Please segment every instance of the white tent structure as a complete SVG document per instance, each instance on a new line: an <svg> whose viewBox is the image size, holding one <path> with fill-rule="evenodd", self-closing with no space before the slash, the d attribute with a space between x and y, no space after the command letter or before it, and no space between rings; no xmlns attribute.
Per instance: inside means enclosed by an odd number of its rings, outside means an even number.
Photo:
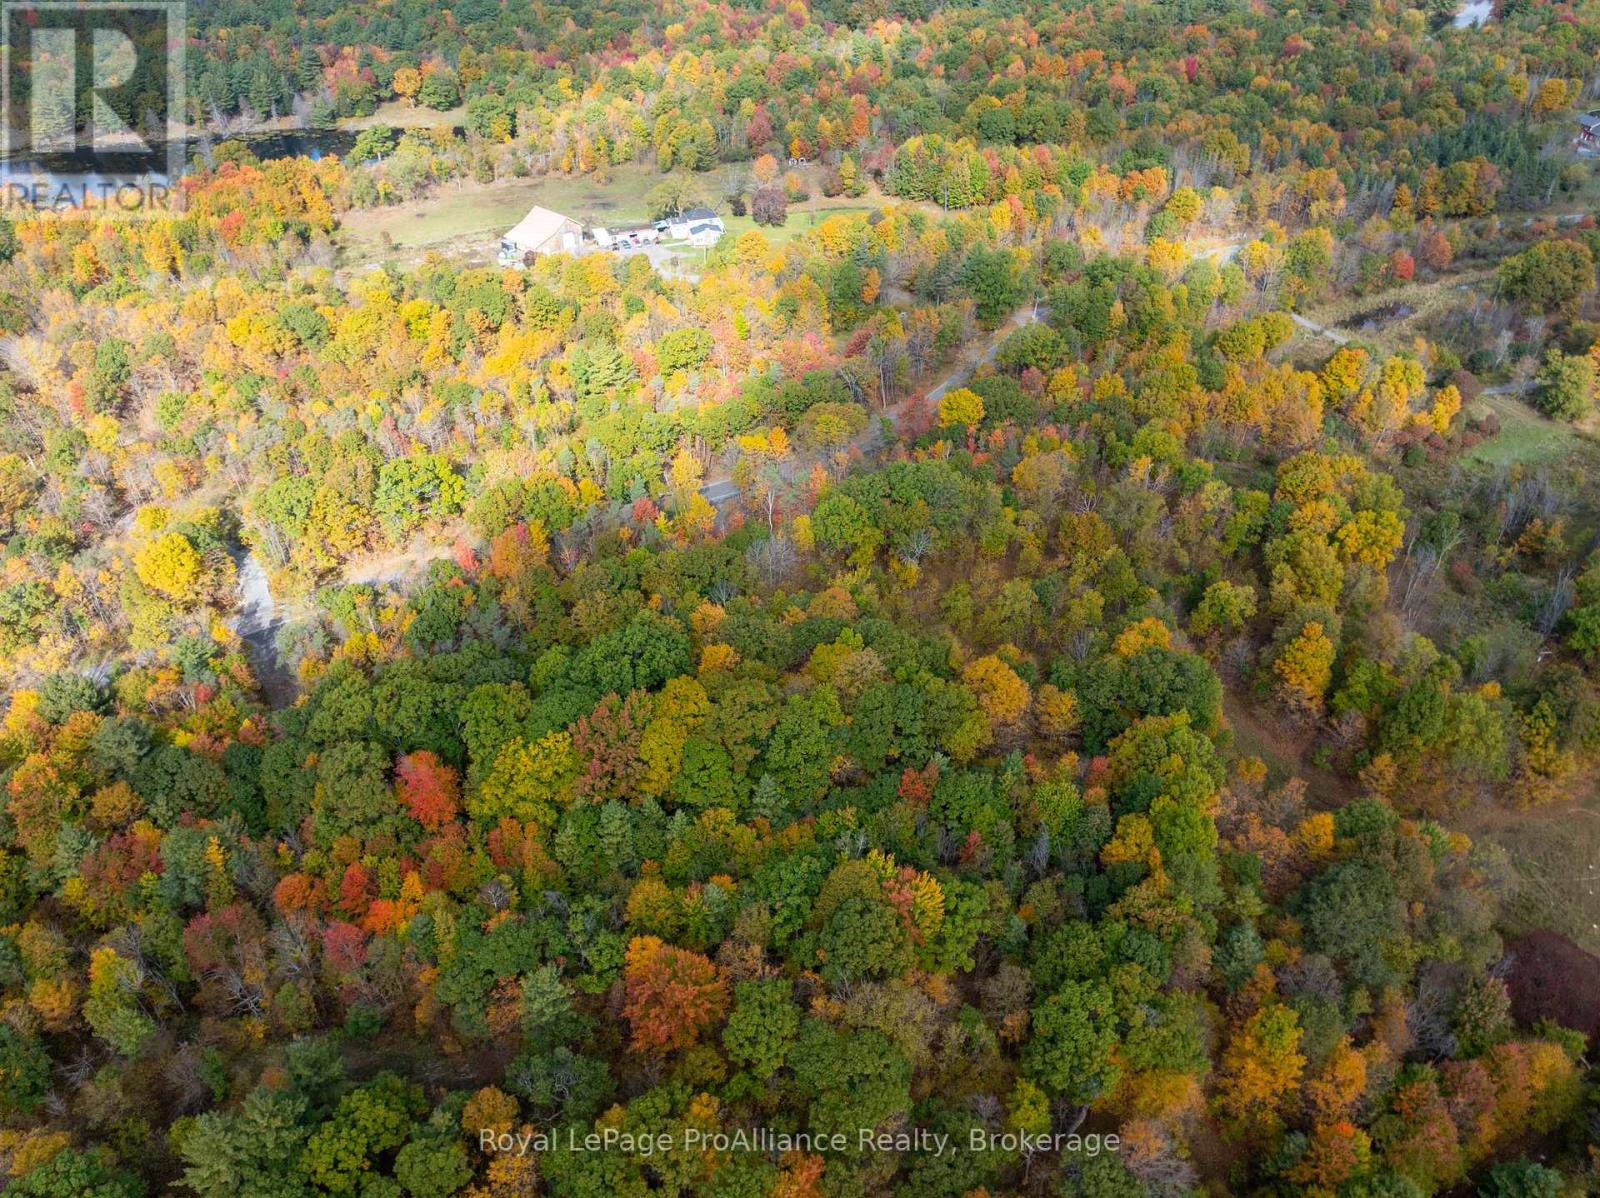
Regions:
<svg viewBox="0 0 1600 1198"><path fill-rule="evenodd" d="M502 263L518 263L529 253L576 252L582 243L582 226L574 219L540 206L534 206L518 223L500 239L499 256Z"/></svg>

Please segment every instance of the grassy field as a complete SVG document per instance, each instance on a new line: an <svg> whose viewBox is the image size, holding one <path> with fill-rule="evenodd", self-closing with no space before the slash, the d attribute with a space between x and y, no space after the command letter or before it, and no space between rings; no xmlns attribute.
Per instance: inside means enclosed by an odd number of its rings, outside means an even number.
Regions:
<svg viewBox="0 0 1600 1198"><path fill-rule="evenodd" d="M441 111L396 100L392 100L381 104L372 116L342 118L337 122L340 128L359 129L384 125L395 129L416 128L450 128L462 125L465 119L465 106L461 105L452 109Z"/></svg>
<svg viewBox="0 0 1600 1198"><path fill-rule="evenodd" d="M875 209L871 206L861 205L860 201L841 203L823 200L819 203L791 206L788 211L788 219L782 227L768 228L756 225L749 217L736 217L724 215L724 222L728 232L736 236L751 230L761 231L774 245L786 244L813 228L828 216L840 214L866 215Z"/></svg>
<svg viewBox="0 0 1600 1198"><path fill-rule="evenodd" d="M1492 271L1480 268L1458 272L1443 279L1395 287L1375 296L1346 296L1307 311L1306 316L1314 322L1349 334L1357 342L1384 354L1412 352L1419 336L1427 336L1431 324L1470 300L1474 287L1490 279ZM1461 460L1498 469L1516 464L1541 464L1593 456L1600 465L1600 447L1594 418L1574 425L1548 419L1529 404L1530 393L1481 395L1468 406L1467 417L1492 412L1500 422L1500 433L1464 453ZM1333 348L1324 337L1300 329L1281 353L1302 368L1316 369Z"/></svg>
<svg viewBox="0 0 1600 1198"><path fill-rule="evenodd" d="M341 220L340 240L355 257L377 256L390 246L400 249L430 247L464 238L481 238L487 253L500 233L515 224L535 203L542 202L539 185L530 181L518 181L491 187L473 184L449 185L442 192L418 203L349 212Z"/></svg>
<svg viewBox="0 0 1600 1198"><path fill-rule="evenodd" d="M494 240L536 204L567 214L589 227L640 222L649 218L646 195L663 177L651 168L630 164L616 168L609 180L600 184L591 177L548 176L534 179L509 179L486 185L468 181L446 184L435 194L418 202L377 209L352 211L343 217L340 239L354 261L378 260L398 251L436 249L473 255L492 253ZM873 207L861 199L827 198L814 193L812 200L789 207L789 219L782 228L761 230L776 244L785 244L831 213L869 213ZM721 173L714 171L698 177L705 201L722 212L729 231L736 235L758 227L747 217L729 217L720 201Z"/></svg>
<svg viewBox="0 0 1600 1198"><path fill-rule="evenodd" d="M1427 325L1463 303L1471 294L1470 287L1488 277L1489 271L1474 268L1441 279L1400 285L1374 295L1338 297L1305 309L1301 314L1308 322L1348 337L1349 343L1379 354L1415 353L1418 336L1425 335ZM1297 368L1318 370L1335 348L1335 342L1319 332L1298 326L1293 336L1277 353L1278 358L1293 363Z"/></svg>
<svg viewBox="0 0 1600 1198"><path fill-rule="evenodd" d="M1505 850L1511 858L1513 889L1505 907L1504 922L1511 934L1545 927L1563 934L1590 951L1600 953L1600 800L1593 795L1578 804L1526 811L1499 809L1476 811L1465 820L1465 830L1476 840L1491 842Z"/></svg>
<svg viewBox="0 0 1600 1198"><path fill-rule="evenodd" d="M1472 411L1485 410L1493 413L1500 422L1500 433L1476 446L1463 455L1465 459L1495 467L1506 467L1519 462L1530 463L1549 461L1562 457L1576 448L1577 435L1571 426L1549 420L1520 399L1507 395L1480 396L1473 406Z"/></svg>
<svg viewBox="0 0 1600 1198"><path fill-rule="evenodd" d="M1417 326L1451 308L1458 307L1465 297L1462 289L1485 281L1493 273L1485 268L1455 272L1438 280L1408 283L1366 296L1345 295L1307 310L1304 315L1314 322L1341 329L1362 340L1387 348L1407 348L1418 332ZM1408 309L1402 317L1381 319L1379 328L1365 330L1351 326L1367 315L1400 308Z"/></svg>

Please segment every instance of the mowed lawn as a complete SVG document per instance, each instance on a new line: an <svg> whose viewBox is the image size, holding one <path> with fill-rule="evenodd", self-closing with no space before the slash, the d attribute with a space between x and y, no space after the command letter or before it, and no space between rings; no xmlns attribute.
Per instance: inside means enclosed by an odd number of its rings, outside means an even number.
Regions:
<svg viewBox="0 0 1600 1198"><path fill-rule="evenodd" d="M723 219L728 232L736 236L752 230L760 231L775 245L785 244L807 232L829 216L842 214L866 215L873 211L875 206L863 204L862 199L840 203L827 200L790 206L785 224L776 228L759 226L749 217L734 217L723 213Z"/></svg>
<svg viewBox="0 0 1600 1198"><path fill-rule="evenodd" d="M608 181L599 184L591 177L546 176L541 178L503 180L487 185L467 181L445 184L428 198L408 204L347 212L341 219L340 239L355 260L380 259L390 250L450 249L468 253L492 254L495 240L536 204L570 216L588 227L636 223L649 219L647 195L664 177L652 168L630 164L616 168ZM834 213L867 214L875 206L863 198L824 197L814 192L812 199L789 207L788 221L781 228L761 229L775 245L788 242ZM721 171L696 176L708 205L722 214L729 231L737 235L757 227L749 217L731 217L721 199Z"/></svg>
<svg viewBox="0 0 1600 1198"><path fill-rule="evenodd" d="M517 223L535 204L571 215L587 224L604 222L586 220L582 213L608 217L619 223L646 216L642 190L631 203L629 194L613 186L584 185L582 180L553 177L543 179L509 180L490 185L468 182L446 184L431 197L412 203L345 213L341 220L341 238L354 254L367 255L380 251L387 244L401 249L428 247L470 238L482 238L485 250L491 250L499 235Z"/></svg>
<svg viewBox="0 0 1600 1198"><path fill-rule="evenodd" d="M1552 420L1536 410L1525 400L1506 395L1479 396L1475 406L1489 409L1500 420L1500 432L1466 452L1465 458L1494 467L1508 467L1518 463L1534 465L1582 454L1600 458L1590 429Z"/></svg>
<svg viewBox="0 0 1600 1198"><path fill-rule="evenodd" d="M360 129L378 126L387 126L396 130L416 128L438 128L449 129L465 123L465 105L446 110L437 110L396 100L384 101L371 116L341 118L337 123L341 129Z"/></svg>

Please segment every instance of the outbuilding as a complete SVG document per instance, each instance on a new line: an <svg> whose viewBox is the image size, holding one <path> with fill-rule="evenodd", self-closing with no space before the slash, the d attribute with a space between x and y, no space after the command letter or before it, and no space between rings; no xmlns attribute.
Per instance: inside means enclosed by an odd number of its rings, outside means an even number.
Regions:
<svg viewBox="0 0 1600 1198"><path fill-rule="evenodd" d="M518 223L501 238L499 246L499 259L503 265L521 263L529 253L542 254L578 251L582 242L582 226L574 219L540 206L534 206Z"/></svg>
<svg viewBox="0 0 1600 1198"><path fill-rule="evenodd" d="M1578 131L1574 141L1579 151L1588 154L1595 154L1600 151L1600 110L1592 110L1580 115L1577 121Z"/></svg>

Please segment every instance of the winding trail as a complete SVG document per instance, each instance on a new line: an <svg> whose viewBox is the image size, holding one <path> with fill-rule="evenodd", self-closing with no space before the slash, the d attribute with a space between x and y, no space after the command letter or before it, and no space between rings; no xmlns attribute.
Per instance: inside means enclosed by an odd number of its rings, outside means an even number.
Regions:
<svg viewBox="0 0 1600 1198"><path fill-rule="evenodd" d="M281 621L276 602L271 594L267 574L259 559L253 552L245 552L236 559L238 603L234 629L243 637L275 629Z"/></svg>
<svg viewBox="0 0 1600 1198"><path fill-rule="evenodd" d="M295 674L281 662L276 647L277 634L288 619L288 614L271 593L267 572L256 554L241 547L233 552L236 569L237 604L231 625L244 643L247 657L264 693L275 707L291 705L298 691L298 681Z"/></svg>
<svg viewBox="0 0 1600 1198"><path fill-rule="evenodd" d="M1324 338L1340 346L1346 345L1351 339L1350 335L1328 326L1316 323L1297 313L1291 313L1291 318L1296 325L1302 329Z"/></svg>
<svg viewBox="0 0 1600 1198"><path fill-rule="evenodd" d="M950 390L963 385L973 377L980 368L993 362L1000 347L1011 333L1038 321L1048 314L1048 308L1036 299L1017 309L987 336L976 356L966 355L944 379L926 393L927 401L936 402ZM901 410L909 400L890 409L890 417L898 427Z"/></svg>
<svg viewBox="0 0 1600 1198"><path fill-rule="evenodd" d="M965 384L983 367L993 362L1002 344L1011 333L1046 318L1049 308L1036 298L1012 312L1007 318L980 341L972 343L944 377L924 394L926 401L934 404L948 392ZM722 473L705 480L698 492L709 501L721 516L739 501L741 492L729 473ZM879 420L871 420L852 445L866 453L876 448L880 425ZM914 394L881 412L898 431L905 409L917 398Z"/></svg>

